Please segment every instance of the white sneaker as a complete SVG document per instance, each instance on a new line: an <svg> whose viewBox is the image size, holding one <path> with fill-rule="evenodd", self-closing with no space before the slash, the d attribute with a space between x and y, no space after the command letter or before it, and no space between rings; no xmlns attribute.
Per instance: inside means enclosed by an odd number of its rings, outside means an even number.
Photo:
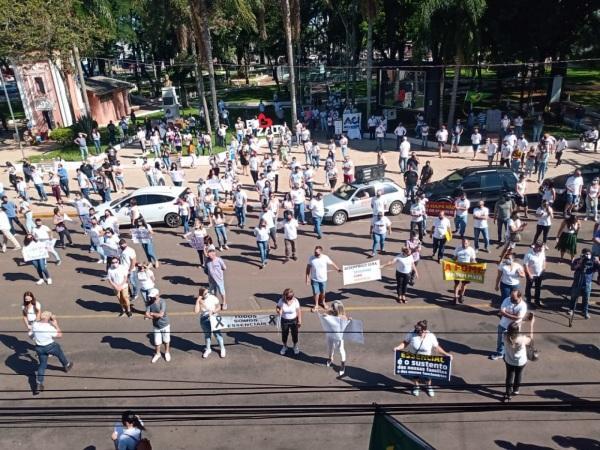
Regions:
<svg viewBox="0 0 600 450"><path fill-rule="evenodd" d="M57 260L56 264L57 266L61 265L62 261L63 260Z"/></svg>
<svg viewBox="0 0 600 450"><path fill-rule="evenodd" d="M46 280L48 285L51 285L52 284L52 280L53 279L49 278Z"/></svg>
<svg viewBox="0 0 600 450"><path fill-rule="evenodd" d="M225 358L226 356L226 350L225 348L221 348L220 351L220 356L221 358Z"/></svg>
<svg viewBox="0 0 600 450"><path fill-rule="evenodd" d="M153 357L151 361L153 364L157 362L161 357L161 354L160 353L156 353Z"/></svg>
<svg viewBox="0 0 600 450"><path fill-rule="evenodd" d="M101 259L100 259L95 263L99 264L103 264L105 262Z"/></svg>
<svg viewBox="0 0 600 450"><path fill-rule="evenodd" d="M285 355L287 351L287 346L283 345L280 351L281 356L282 355Z"/></svg>
<svg viewBox="0 0 600 450"><path fill-rule="evenodd" d="M2 252L5 253L7 248L6 244L2 244Z"/></svg>
<svg viewBox="0 0 600 450"><path fill-rule="evenodd" d="M212 352L213 351L209 348L207 348L204 352L202 356L203 358L207 358Z"/></svg>
<svg viewBox="0 0 600 450"><path fill-rule="evenodd" d="M43 279L39 279L36 283L38 285L40 285L44 283L44 280Z"/></svg>
<svg viewBox="0 0 600 450"><path fill-rule="evenodd" d="M171 360L171 356L169 352L166 352L164 356L165 356L165 358L166 362L170 362Z"/></svg>
<svg viewBox="0 0 600 450"><path fill-rule="evenodd" d="M432 387L428 387L426 390L426 394L427 393L429 397L434 397L435 395L435 393Z"/></svg>
<svg viewBox="0 0 600 450"><path fill-rule="evenodd" d="M298 355L300 352L298 345L296 345L293 347L293 351L295 355Z"/></svg>

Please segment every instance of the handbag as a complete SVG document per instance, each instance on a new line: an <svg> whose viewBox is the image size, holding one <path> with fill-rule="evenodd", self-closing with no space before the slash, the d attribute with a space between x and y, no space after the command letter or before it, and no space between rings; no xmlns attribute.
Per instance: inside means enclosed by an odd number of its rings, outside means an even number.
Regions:
<svg viewBox="0 0 600 450"><path fill-rule="evenodd" d="M539 352L535 347L533 339L531 339L530 343L526 346L526 350L527 358L530 361L537 361L539 358Z"/></svg>

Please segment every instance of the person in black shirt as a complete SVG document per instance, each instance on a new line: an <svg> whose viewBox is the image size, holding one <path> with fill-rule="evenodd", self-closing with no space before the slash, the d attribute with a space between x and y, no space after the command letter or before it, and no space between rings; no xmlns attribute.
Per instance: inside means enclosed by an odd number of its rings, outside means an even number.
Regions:
<svg viewBox="0 0 600 450"><path fill-rule="evenodd" d="M574 272L574 276L571 291L571 303L569 313L571 325L579 296L582 296L582 302L583 312L585 319L589 319L588 305L591 292L592 281L595 274L600 271L600 262L597 257L593 257L590 250L586 248L581 251L581 257L575 259L571 264L571 268Z"/></svg>
<svg viewBox="0 0 600 450"><path fill-rule="evenodd" d="M421 175L420 179L421 185L422 186L428 183L429 182L433 175L433 169L431 168L430 161L426 161L426 162L421 171Z"/></svg>
<svg viewBox="0 0 600 450"><path fill-rule="evenodd" d="M412 202L414 200L415 192L419 177L417 171L410 169L404 173L404 180L406 188L406 196L410 198Z"/></svg>

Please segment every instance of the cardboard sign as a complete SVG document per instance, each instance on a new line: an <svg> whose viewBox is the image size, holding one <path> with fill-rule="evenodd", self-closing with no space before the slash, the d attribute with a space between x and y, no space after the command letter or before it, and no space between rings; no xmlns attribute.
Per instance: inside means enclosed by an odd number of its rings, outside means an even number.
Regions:
<svg viewBox="0 0 600 450"><path fill-rule="evenodd" d="M149 230L145 228L136 228L131 230L132 241L135 243L140 243L145 244L151 242L152 238L151 234Z"/></svg>
<svg viewBox="0 0 600 450"><path fill-rule="evenodd" d="M25 262L42 259L48 259L48 244L44 241L39 242L32 242L28 245L22 247L22 255Z"/></svg>
<svg viewBox="0 0 600 450"><path fill-rule="evenodd" d="M478 283L484 283L484 279L487 266L487 263L460 263L452 260L442 259L441 264L444 281L452 281L456 280L461 281L470 281Z"/></svg>
<svg viewBox="0 0 600 450"><path fill-rule="evenodd" d="M347 285L377 280L381 280L381 273L380 260L376 260L354 265L343 265L343 284Z"/></svg>
<svg viewBox="0 0 600 450"><path fill-rule="evenodd" d="M395 370L395 374L409 379L418 378L423 378L449 381L451 376L451 368L452 358L448 356L427 355L415 354L400 350L396 350L394 360Z"/></svg>

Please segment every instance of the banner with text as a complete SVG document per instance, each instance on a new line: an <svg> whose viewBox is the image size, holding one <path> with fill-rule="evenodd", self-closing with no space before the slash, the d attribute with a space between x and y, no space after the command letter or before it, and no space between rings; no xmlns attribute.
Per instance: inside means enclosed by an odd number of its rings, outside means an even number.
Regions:
<svg viewBox="0 0 600 450"><path fill-rule="evenodd" d="M214 315L210 316L211 328L214 331L224 329L270 326L278 327L279 316L275 315L263 315L247 314L245 315Z"/></svg>
<svg viewBox="0 0 600 450"><path fill-rule="evenodd" d="M48 259L48 247L47 242L41 241L39 242L32 242L28 245L22 247L22 255L25 262L42 259Z"/></svg>
<svg viewBox="0 0 600 450"><path fill-rule="evenodd" d="M381 273L380 260L372 261L364 263L352 265L343 265L343 284L347 285L382 279Z"/></svg>
<svg viewBox="0 0 600 450"><path fill-rule="evenodd" d="M352 113L350 114L343 114L343 130L347 135L349 139L362 139L361 128L361 113Z"/></svg>
<svg viewBox="0 0 600 450"><path fill-rule="evenodd" d="M477 283L484 283L484 279L487 265L486 263L460 263L452 260L442 259L441 264L444 281L471 281Z"/></svg>
<svg viewBox="0 0 600 450"><path fill-rule="evenodd" d="M453 217L455 214L455 208L454 204L446 201L428 201L426 204L426 214L431 217L438 216L439 212L443 211L447 217Z"/></svg>
<svg viewBox="0 0 600 450"><path fill-rule="evenodd" d="M149 230L145 228L136 228L131 230L132 241L135 243L141 243L145 244L150 242L153 239Z"/></svg>
<svg viewBox="0 0 600 450"><path fill-rule="evenodd" d="M396 350L394 363L395 365L395 374L409 379L418 378L425 378L449 381L451 376L451 364L452 360L450 356L427 355L409 353L402 350Z"/></svg>

